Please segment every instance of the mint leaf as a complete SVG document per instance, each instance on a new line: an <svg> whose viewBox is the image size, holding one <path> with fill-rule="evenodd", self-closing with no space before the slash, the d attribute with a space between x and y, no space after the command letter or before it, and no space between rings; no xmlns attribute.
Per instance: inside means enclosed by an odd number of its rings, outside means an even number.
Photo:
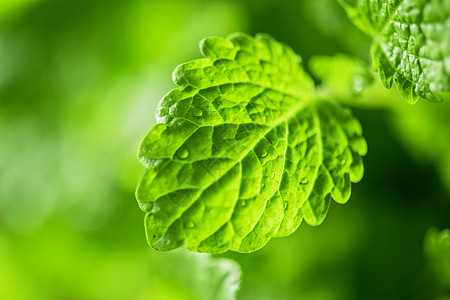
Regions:
<svg viewBox="0 0 450 300"><path fill-rule="evenodd" d="M296 230L303 218L311 225L318 225L324 220L332 197L339 203L345 203L350 195L350 183L359 181L363 174L362 156L366 153L367 148L359 122L352 116L350 111L332 102L314 99L314 87L312 81L298 64L298 56L288 47L265 35L258 35L254 38L240 33L226 38L206 38L201 43L201 51L207 57L179 65L173 74L174 82L180 87L171 91L162 99L157 110L157 123L144 139L139 150L139 158L147 168L139 183L136 195L141 208L146 213L145 224L149 244L156 249L163 251L174 249L184 244L191 251L218 253L227 251L250 252L262 248L273 236L285 236Z"/></svg>
<svg viewBox="0 0 450 300"><path fill-rule="evenodd" d="M450 95L450 2L445 0L429 1L403 1L399 0L391 1L369 0L338 0L346 10L349 16L358 27L374 38L372 50L374 70L378 72L384 85L390 88L394 82L402 96L410 103L414 103L421 99L433 102L439 102Z"/></svg>
<svg viewBox="0 0 450 300"><path fill-rule="evenodd" d="M354 57L339 53L332 56L320 55L316 55L310 58L308 62L309 68L314 77L320 80L321 84L319 87L321 94L324 97L342 100L348 100L353 98L362 92L362 90L371 85L373 81L372 73L368 71L367 64L364 62Z"/></svg>
<svg viewBox="0 0 450 300"><path fill-rule="evenodd" d="M153 267L157 269L153 271L161 274L156 274L161 282L171 282L170 288L174 289L178 292L169 299L221 300L235 300L240 287L241 275L241 269L239 265L236 261L225 258L215 258L208 254L189 253L185 250L179 249L179 250L168 253L164 260L159 261ZM156 294L154 299L159 299L163 296Z"/></svg>
<svg viewBox="0 0 450 300"><path fill-rule="evenodd" d="M213 258L209 256L204 257L200 257L199 261L206 265L206 268L197 273L203 275L199 280L194 280L199 286L199 291L201 290L203 295L202 299L232 300L236 299L236 295L240 287L241 273L241 269L238 263L230 259L222 258ZM204 288L208 286L208 289Z"/></svg>
<svg viewBox="0 0 450 300"><path fill-rule="evenodd" d="M429 265L434 275L436 285L439 290L443 291L447 291L447 296L450 296L450 229L445 229L440 232L435 228L431 228L427 233L425 237L424 248L425 255L427 259Z"/></svg>

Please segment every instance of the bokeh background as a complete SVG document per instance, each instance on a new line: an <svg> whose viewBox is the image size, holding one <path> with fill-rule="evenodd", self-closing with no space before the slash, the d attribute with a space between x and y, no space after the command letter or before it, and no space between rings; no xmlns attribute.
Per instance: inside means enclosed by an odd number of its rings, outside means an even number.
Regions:
<svg viewBox="0 0 450 300"><path fill-rule="evenodd" d="M369 146L364 180L353 188L351 201L343 206L333 203L323 224L317 228L304 224L290 237L271 240L266 247L250 255L230 253L212 257L188 253L182 249L169 253L158 253L146 244L142 214L134 197L135 186L143 169L135 158L139 142L154 123L154 108L165 93L172 89L171 72L179 63L200 57L198 42L205 36L223 36L240 30L251 34L265 32L288 44L302 56L305 67L312 56L342 53L354 56L369 64L370 40L347 20L345 13L335 0L280 1L276 0L215 1L197 0L0 0L0 299L214 299L222 274L210 263L217 257L233 259L241 265L243 275L238 299L303 299L307 300L362 299L434 299L439 292L423 249L424 235L430 227L442 229L450 226L450 103L408 105L394 89L386 90L375 80L374 85L355 99L341 99L349 104L362 123Z"/></svg>

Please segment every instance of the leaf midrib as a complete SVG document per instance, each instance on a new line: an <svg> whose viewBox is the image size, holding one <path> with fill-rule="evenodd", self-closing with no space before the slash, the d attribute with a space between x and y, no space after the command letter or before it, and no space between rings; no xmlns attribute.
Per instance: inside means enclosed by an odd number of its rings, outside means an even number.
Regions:
<svg viewBox="0 0 450 300"><path fill-rule="evenodd" d="M187 205L185 210L167 226L167 232L171 226L185 214L194 203L200 199L204 191L205 191L213 184L219 180L229 172L236 164L241 163L244 158L252 151L253 151L255 146L260 142L262 137L266 136L271 130L280 125L284 122L287 122L292 117L298 113L305 107L311 103L314 103L315 99L311 98L312 99L304 99L296 105L294 109L289 111L284 117L277 120L277 122L270 126L268 126L268 129L262 134L260 138L255 141L255 142L243 156L233 164L219 177L218 177L216 181L211 181L199 194L199 196L188 205ZM162 239L164 238L165 233L161 238L154 242L154 244L158 243ZM151 212L148 212L147 215L151 215ZM224 125L229 123L223 123ZM201 128L202 126L198 127ZM183 241L184 244L184 238Z"/></svg>

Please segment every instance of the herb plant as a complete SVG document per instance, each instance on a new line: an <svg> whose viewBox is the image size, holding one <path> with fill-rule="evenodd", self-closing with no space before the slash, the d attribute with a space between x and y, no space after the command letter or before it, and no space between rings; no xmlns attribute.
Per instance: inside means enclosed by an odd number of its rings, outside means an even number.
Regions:
<svg viewBox="0 0 450 300"><path fill-rule="evenodd" d="M200 44L201 53L206 57L179 65L173 74L173 80L178 87L167 94L157 107L157 123L143 140L139 150L139 159L147 169L140 180L136 194L141 209L146 213L145 224L148 242L155 250L166 251L184 245L191 251L219 253L229 250L246 253L260 249L273 237L287 236L296 230L303 219L310 225L320 225L325 218L332 198L337 203L347 203L351 193L351 182L359 182L363 175L363 157L368 150L360 124L350 111L335 100L359 92L371 83L370 76L360 76L356 86L335 84L322 72L337 61L322 59L311 64L312 72L329 87L328 95L315 88L313 80L302 67L300 57L289 47L264 34L253 37L239 32L226 38L205 38ZM372 56L374 70L378 72L381 82L388 88L394 84L408 103L415 103L420 99L432 102L440 102L450 94L450 6L448 1L408 1L342 0L341 3L354 23L373 38ZM366 71L356 63L354 73L362 74Z"/></svg>

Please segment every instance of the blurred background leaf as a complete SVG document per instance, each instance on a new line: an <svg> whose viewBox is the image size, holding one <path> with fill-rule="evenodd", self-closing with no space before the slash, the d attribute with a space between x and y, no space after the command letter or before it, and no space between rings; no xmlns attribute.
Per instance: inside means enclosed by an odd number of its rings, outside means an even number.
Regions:
<svg viewBox="0 0 450 300"><path fill-rule="evenodd" d="M332 56L319 55L313 56L309 59L309 68L313 76L320 81L318 92L320 96L328 99L330 98L345 101L354 100L363 90L367 88L373 83L374 79L373 75L368 64L361 60L345 54L338 53Z"/></svg>
<svg viewBox="0 0 450 300"><path fill-rule="evenodd" d="M435 288L436 297L443 300L446 299L450 299L450 229L445 229L440 232L435 228L431 228L426 234L424 244L424 250L430 270L435 278L431 283Z"/></svg>
<svg viewBox="0 0 450 300"><path fill-rule="evenodd" d="M237 30L250 33L265 32L290 45L300 54L306 67L311 56L343 53L370 64L370 40L347 20L344 10L333 0L273 0L217 1L195 0L110 1L104 0L2 0L0 8L0 299L208 299L210 290L205 276L215 264L184 251L160 254L154 251L146 244L141 212L134 198L134 188L143 169L136 158L138 143L153 123L155 105L173 85L170 74L179 63L200 57L197 44L204 36L224 36ZM429 299L433 292L422 251L423 236L429 227L450 228L449 103L408 106L395 90L386 90L377 82L359 95L359 101L351 103L356 116L361 120L369 146L365 179L354 188L350 202L345 207L335 204L324 224L315 228L303 224L290 238L272 240L265 248L250 255L227 253L220 257L235 259L242 267L243 277L238 299ZM207 278L214 279L222 275L220 268Z"/></svg>

